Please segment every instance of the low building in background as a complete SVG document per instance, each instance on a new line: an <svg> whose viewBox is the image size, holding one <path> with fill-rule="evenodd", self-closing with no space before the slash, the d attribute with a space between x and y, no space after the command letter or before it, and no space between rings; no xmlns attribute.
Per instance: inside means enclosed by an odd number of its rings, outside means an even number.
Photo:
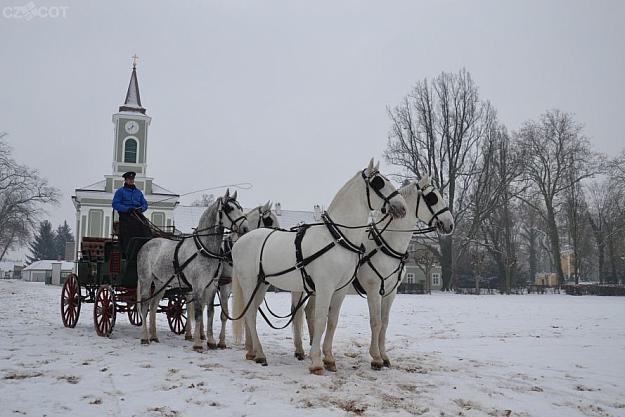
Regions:
<svg viewBox="0 0 625 417"><path fill-rule="evenodd" d="M54 269L59 268L60 276L59 282L53 282L59 286L66 276L73 272L74 262L51 260L41 260L33 263L24 268L21 272L21 276L22 280L32 282L41 282L52 283L53 269ZM54 264L60 265L60 269L58 266L55 268Z"/></svg>
<svg viewBox="0 0 625 417"><path fill-rule="evenodd" d="M0 264L0 279L21 279L21 272L24 267L23 262L19 261L2 261Z"/></svg>

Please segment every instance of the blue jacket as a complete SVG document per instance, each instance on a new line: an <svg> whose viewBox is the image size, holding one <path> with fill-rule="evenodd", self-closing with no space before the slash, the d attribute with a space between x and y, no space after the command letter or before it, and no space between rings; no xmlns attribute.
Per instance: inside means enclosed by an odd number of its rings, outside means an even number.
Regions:
<svg viewBox="0 0 625 417"><path fill-rule="evenodd" d="M142 212L148 210L148 205L141 191L138 188L125 186L118 189L115 194L112 203L112 207L120 213L125 213L134 208L140 208Z"/></svg>

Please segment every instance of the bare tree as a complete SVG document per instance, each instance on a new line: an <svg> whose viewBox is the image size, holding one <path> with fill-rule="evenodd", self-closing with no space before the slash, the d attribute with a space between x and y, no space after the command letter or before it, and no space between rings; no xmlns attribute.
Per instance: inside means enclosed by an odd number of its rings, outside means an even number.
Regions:
<svg viewBox="0 0 625 417"><path fill-rule="evenodd" d="M480 143L493 117L493 111L490 104L479 99L477 87L468 72L463 69L457 73L442 73L430 83L426 79L419 81L408 96L397 107L388 110L392 123L385 157L389 162L402 168L404 177L420 178L424 175L430 175L434 183L448 199L450 209L454 215L456 227L462 226L464 214L470 205L457 204L465 199L469 189L468 184L478 168ZM454 243L456 234L438 237L438 249L434 251L442 266L443 290L452 289L454 276Z"/></svg>
<svg viewBox="0 0 625 417"><path fill-rule="evenodd" d="M524 197L525 204L532 205L538 211L545 221L552 255L559 283L563 282L564 278L562 266L560 262L560 237L556 217L566 193L584 179L591 177L600 171L601 165L597 154L592 151L588 141L583 135L582 126L573 119L572 115L556 110L546 112L536 121L527 121L518 133L518 139L523 153L524 169L525 178L532 184L529 195ZM541 196L542 207L534 205L535 195Z"/></svg>
<svg viewBox="0 0 625 417"><path fill-rule="evenodd" d="M11 149L2 139L7 134L0 134L0 261L9 250L25 244L43 212L43 204L56 203L58 199L58 191L54 188L49 186L46 179L40 177L37 171L15 162L11 155Z"/></svg>

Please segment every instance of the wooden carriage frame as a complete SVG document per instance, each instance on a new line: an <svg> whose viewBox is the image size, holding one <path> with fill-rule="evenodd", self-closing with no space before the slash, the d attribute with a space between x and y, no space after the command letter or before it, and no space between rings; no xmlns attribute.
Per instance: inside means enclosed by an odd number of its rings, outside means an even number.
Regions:
<svg viewBox="0 0 625 417"><path fill-rule="evenodd" d="M134 238L130 240L127 257L123 257L119 247L119 243L114 234L111 238L82 237L79 259L76 263L77 274L69 274L61 290L61 318L65 327L74 328L78 321L83 303L94 304L93 315L94 326L97 334L104 337L110 336L115 326L117 314L126 314L131 324L137 326L142 325L142 319L137 307L137 255L140 249L150 238ZM156 312L166 313L170 330L176 334L182 334L185 330L187 318L186 311L186 289L178 288L167 288Z"/></svg>

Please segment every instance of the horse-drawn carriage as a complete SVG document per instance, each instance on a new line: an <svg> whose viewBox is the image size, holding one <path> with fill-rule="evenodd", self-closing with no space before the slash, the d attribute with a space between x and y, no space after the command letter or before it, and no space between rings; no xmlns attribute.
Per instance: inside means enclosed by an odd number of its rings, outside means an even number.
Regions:
<svg viewBox="0 0 625 417"><path fill-rule="evenodd" d="M63 286L61 296L61 315L64 326L72 328L77 324L83 303L94 303L93 316L95 330L99 336L109 336L113 331L118 313L127 314L131 324L139 326L143 323L137 307L137 255L140 249L149 238L133 238L130 242L127 256L123 257L117 240L113 238L105 238L83 237L81 243L81 255L77 263L77 274L69 274ZM158 312L166 313L170 329L176 334L184 333L187 318L185 292L184 288L170 288L165 291L163 299L158 307Z"/></svg>

